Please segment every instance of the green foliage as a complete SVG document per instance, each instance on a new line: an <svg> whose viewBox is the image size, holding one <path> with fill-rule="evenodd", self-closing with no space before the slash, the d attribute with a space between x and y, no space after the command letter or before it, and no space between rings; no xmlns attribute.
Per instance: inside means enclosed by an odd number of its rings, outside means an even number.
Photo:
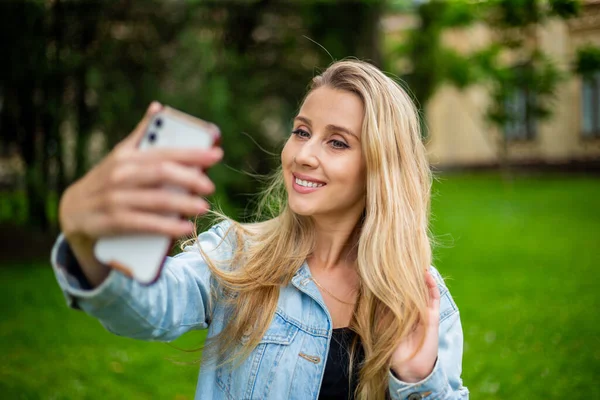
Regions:
<svg viewBox="0 0 600 400"><path fill-rule="evenodd" d="M540 23L544 18L543 6L541 0L497 0L490 3L488 10L491 18L488 20L498 26L506 28L527 26L527 25Z"/></svg>
<svg viewBox="0 0 600 400"><path fill-rule="evenodd" d="M577 16L580 12L581 8L581 2L578 0L550 0L549 2L550 10L549 15L554 16L565 19Z"/></svg>
<svg viewBox="0 0 600 400"><path fill-rule="evenodd" d="M410 0L388 0L386 3L386 10L392 12L407 12L411 11L414 7L414 1Z"/></svg>
<svg viewBox="0 0 600 400"><path fill-rule="evenodd" d="M28 224L36 225L36 210L43 209L44 198L55 189L60 195L68 184L85 173L99 157L90 157L88 147L93 134L100 134L106 143L104 154L125 137L137 123L153 99L216 123L222 130L225 162L209 171L218 189L213 198L228 215L238 217L251 211L252 197L261 188L247 173L268 174L278 163L277 153L288 133L289 122L315 73L334 60L351 55L381 63L376 32L384 2L380 0L365 0L340 7L338 2L278 2L260 1L228 2L206 1L169 2L154 0L142 2L116 2L105 0L90 2L57 0L52 2L7 2L0 4L3 36L15 38L7 42L5 53L10 55L0 67L0 91L4 106L0 111L0 150L14 147L25 160L31 209L27 211ZM65 130L72 132L72 148L63 142ZM41 217L46 225L54 222L46 215Z"/></svg>
<svg viewBox="0 0 600 400"><path fill-rule="evenodd" d="M557 86L565 76L566 71L562 71L537 45L536 29L550 18L566 19L577 15L581 6L577 0L557 0L548 2L539 0L495 0L475 3L464 1L430 1L419 4L415 14L421 23L409 33L407 41L396 48L396 54L411 62L412 68L406 79L423 108L442 84L450 84L460 89L464 89L476 83L483 84L489 88L492 101L486 113L489 122L502 130L506 124L517 119L516 110L506 106L518 90L526 93L526 114L537 119L549 118L552 114ZM475 22L483 22L494 32L493 41L487 46L465 55L444 46L442 40L443 34L457 27L469 28ZM577 70L595 70L597 62L595 49L587 48L580 52ZM502 61L511 52L517 56L515 64L509 65ZM499 146L499 152L507 151L507 146ZM506 160L505 154L501 154L499 159Z"/></svg>
<svg viewBox="0 0 600 400"><path fill-rule="evenodd" d="M552 114L555 98L555 87L565 76L546 55L538 51L534 53L529 63L514 67L497 67L494 76L491 94L493 101L487 115L488 119L497 126L502 127L516 118L515 111L507 107L506 104L516 91L525 89L527 92L526 113L540 120L548 119Z"/></svg>
<svg viewBox="0 0 600 400"><path fill-rule="evenodd" d="M590 45L583 46L577 50L577 54L574 69L575 72L586 78L592 77L595 73L600 72L600 47L589 44Z"/></svg>
<svg viewBox="0 0 600 400"><path fill-rule="evenodd" d="M444 70L443 74L447 77L448 82L460 89L464 89L466 88L477 80L475 69L470 67L471 61L457 52L450 49L445 49L442 54L443 62L439 67Z"/></svg>
<svg viewBox="0 0 600 400"><path fill-rule="evenodd" d="M478 20L481 7L480 7L468 1L456 1L448 2L434 1L433 4L428 6L430 9L434 7L438 8L443 3L443 9L440 16L441 17L440 24L441 25L448 28L454 28L467 27Z"/></svg>
<svg viewBox="0 0 600 400"><path fill-rule="evenodd" d="M502 68L498 68L498 59L504 48L500 43L493 43L488 46L474 52L469 57L470 63L468 67L472 70L477 82L488 80L494 81L503 79L504 72Z"/></svg>
<svg viewBox="0 0 600 400"><path fill-rule="evenodd" d="M520 28L525 26L543 23L550 17L557 17L563 19L567 19L578 15L581 5L579 0L491 0L483 4L488 21L494 25L504 28Z"/></svg>
<svg viewBox="0 0 600 400"><path fill-rule="evenodd" d="M419 25L409 33L407 41L396 48L395 56L404 57L411 62L411 70L404 77L410 89L415 95L423 109L437 89L445 82L451 83L460 88L464 88L471 84L475 78L469 66L469 60L455 51L446 47L442 43L442 34L447 29L467 26L476 20L476 8L466 2L461 1L451 2L439 0L420 3L416 10L416 15L419 21Z"/></svg>
<svg viewBox="0 0 600 400"><path fill-rule="evenodd" d="M556 87L565 77L566 71L561 71L555 63L537 46L536 29L552 17L567 19L576 15L579 10L579 1L559 0L549 2L534 0L500 0L489 5L485 13L485 19L492 29L496 29L498 39L487 54L490 58L479 58L482 69L487 71L491 90L492 103L487 112L487 119L502 132L507 124L515 120L522 111L507 106L510 99L518 91L525 93L526 107L525 113L533 119L542 120L549 118L553 111ZM511 51L519 54L516 65L506 65L500 62L500 56ZM500 160L506 160L507 147L505 142L500 148Z"/></svg>

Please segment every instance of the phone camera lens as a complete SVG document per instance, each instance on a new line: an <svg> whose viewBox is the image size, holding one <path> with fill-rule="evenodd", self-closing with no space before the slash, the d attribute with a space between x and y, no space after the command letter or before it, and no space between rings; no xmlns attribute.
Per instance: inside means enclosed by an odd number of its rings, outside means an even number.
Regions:
<svg viewBox="0 0 600 400"><path fill-rule="evenodd" d="M159 128L162 126L163 122L161 118L157 118L155 121L155 126Z"/></svg>
<svg viewBox="0 0 600 400"><path fill-rule="evenodd" d="M154 143L155 142L157 138L156 133L153 132L148 135L148 139L150 143Z"/></svg>

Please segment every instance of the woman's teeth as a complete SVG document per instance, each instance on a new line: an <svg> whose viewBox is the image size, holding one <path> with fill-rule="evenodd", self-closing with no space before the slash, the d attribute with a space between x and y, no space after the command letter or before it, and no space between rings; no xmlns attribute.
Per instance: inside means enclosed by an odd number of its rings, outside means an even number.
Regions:
<svg viewBox="0 0 600 400"><path fill-rule="evenodd" d="M295 180L296 184L300 185L300 186L312 188L322 187L325 184L319 184L312 182L296 178Z"/></svg>

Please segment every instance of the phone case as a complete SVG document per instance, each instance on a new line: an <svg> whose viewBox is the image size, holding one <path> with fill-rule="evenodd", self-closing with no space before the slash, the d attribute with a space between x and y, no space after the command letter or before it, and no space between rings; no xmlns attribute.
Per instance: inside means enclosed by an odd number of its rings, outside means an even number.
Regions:
<svg viewBox="0 0 600 400"><path fill-rule="evenodd" d="M144 284L150 284L156 281L160 275L164 261L172 246L172 241L170 237L157 234L133 234L100 238L97 242L94 249L95 256L99 261L116 269ZM141 152L154 148L196 148L207 149L214 145L218 139L211 134L209 123L171 108L166 107L153 116L139 145ZM184 190L178 187L168 186L169 190L178 191ZM181 218L173 213L172 218Z"/></svg>

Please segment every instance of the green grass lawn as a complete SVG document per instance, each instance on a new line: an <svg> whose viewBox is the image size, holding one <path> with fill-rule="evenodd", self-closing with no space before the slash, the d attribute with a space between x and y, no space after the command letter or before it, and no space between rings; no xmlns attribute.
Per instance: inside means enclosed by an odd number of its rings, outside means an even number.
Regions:
<svg viewBox="0 0 600 400"><path fill-rule="evenodd" d="M465 340L463 378L475 399L599 399L600 395L597 379L600 369L600 325L597 320L600 295L597 288L600 241L600 180L591 178L557 177L518 178L512 183L504 183L495 176L463 176L443 177L437 186L433 206L435 232L445 247L437 250L436 264L444 275L461 311Z"/></svg>
<svg viewBox="0 0 600 400"><path fill-rule="evenodd" d="M600 274L596 268L600 246L600 180L596 178L545 176L517 178L507 183L494 174L463 175L443 176L435 185L433 205L433 228L438 241L435 264L444 276L461 311L465 340L463 380L471 391L471 399L600 399L600 388L596 382L600 369L600 326L597 322L600 295L595 286ZM181 365L171 361L192 362L200 353L184 353L163 343L145 343L110 335L96 322L82 313L67 309L48 264L1 266L0 271L0 301L2 305L0 324L0 399L88 399L132 398L193 399L199 364ZM202 332L193 332L175 342L175 346L191 349L202 343Z"/></svg>
<svg viewBox="0 0 600 400"><path fill-rule="evenodd" d="M143 342L115 336L107 332L99 323L81 312L73 311L65 307L64 299L55 282L53 274L47 265L23 265L0 269L0 301L3 305L2 316L0 323L0 351L2 358L0 365L0 398L7 399L193 399L199 364L191 365L180 365L199 359L199 353L189 354L175 349L168 344ZM204 337L204 332L192 332L171 344L181 348L192 349L198 347Z"/></svg>

